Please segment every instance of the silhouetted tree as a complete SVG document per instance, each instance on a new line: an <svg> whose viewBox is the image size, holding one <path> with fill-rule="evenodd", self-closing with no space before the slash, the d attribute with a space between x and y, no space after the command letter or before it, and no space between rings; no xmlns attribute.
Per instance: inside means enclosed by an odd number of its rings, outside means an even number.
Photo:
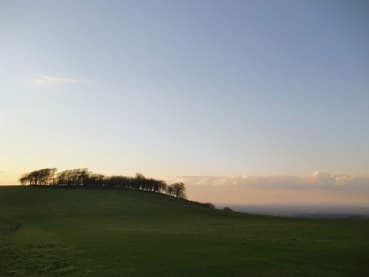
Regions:
<svg viewBox="0 0 369 277"><path fill-rule="evenodd" d="M28 174L26 174L22 175L22 176L19 180L19 181L21 184L22 185L27 185L29 182Z"/></svg>
<svg viewBox="0 0 369 277"><path fill-rule="evenodd" d="M33 171L29 173L24 174L19 180L20 181L22 185L49 185L53 185L54 183L54 179L56 171L56 168L45 168L39 170Z"/></svg>
<svg viewBox="0 0 369 277"><path fill-rule="evenodd" d="M184 183L180 182L176 183L175 183L169 186L168 185L167 192L168 194L175 197L180 198L186 198L185 191L185 187Z"/></svg>
<svg viewBox="0 0 369 277"><path fill-rule="evenodd" d="M183 183L176 183L172 185L174 186L174 192L176 197L180 198L184 198L186 197L185 192L185 184Z"/></svg>
<svg viewBox="0 0 369 277"><path fill-rule="evenodd" d="M168 185L170 186L167 186L167 194L170 196L174 196L174 189L172 185Z"/></svg>

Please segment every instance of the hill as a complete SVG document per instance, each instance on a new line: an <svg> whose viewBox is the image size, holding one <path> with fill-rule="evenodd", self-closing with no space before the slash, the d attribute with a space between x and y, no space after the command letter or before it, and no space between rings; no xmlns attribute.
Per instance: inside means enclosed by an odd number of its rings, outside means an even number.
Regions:
<svg viewBox="0 0 369 277"><path fill-rule="evenodd" d="M154 193L126 190L95 190L48 188L0 187L0 276L204 276L369 276L369 221L365 219L303 219L247 215L239 213L215 210L195 203Z"/></svg>

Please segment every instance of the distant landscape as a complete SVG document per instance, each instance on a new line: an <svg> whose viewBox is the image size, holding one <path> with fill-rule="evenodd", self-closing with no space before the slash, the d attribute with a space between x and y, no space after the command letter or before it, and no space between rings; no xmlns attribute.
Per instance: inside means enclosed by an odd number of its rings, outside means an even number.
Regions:
<svg viewBox="0 0 369 277"><path fill-rule="evenodd" d="M277 204L273 205L269 204L261 205L246 205L224 204L217 204L216 206L220 208L226 206L231 207L233 210L243 212L255 214L265 215L286 216L296 217L315 218L345 218L358 217L369 218L369 204L343 205L330 205L324 204L320 205L316 204L305 205L301 204L289 205Z"/></svg>

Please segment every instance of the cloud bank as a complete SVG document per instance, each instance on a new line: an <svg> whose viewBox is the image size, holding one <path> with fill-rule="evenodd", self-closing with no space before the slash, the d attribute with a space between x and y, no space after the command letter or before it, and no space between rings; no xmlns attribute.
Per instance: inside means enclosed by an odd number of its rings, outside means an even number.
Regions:
<svg viewBox="0 0 369 277"><path fill-rule="evenodd" d="M187 176L179 177L176 181L181 181L187 184L189 197L195 200L204 201L210 201L216 203L233 203L237 204L252 203L252 204L299 203L341 204L348 203L369 203L369 177L365 176L331 175L328 173L318 171L309 176L274 176L264 177L252 176L228 177L196 176Z"/></svg>

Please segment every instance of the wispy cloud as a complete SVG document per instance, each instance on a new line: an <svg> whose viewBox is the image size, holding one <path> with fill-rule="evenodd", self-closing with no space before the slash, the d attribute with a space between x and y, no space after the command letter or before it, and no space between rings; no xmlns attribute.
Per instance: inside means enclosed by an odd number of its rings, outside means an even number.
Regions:
<svg viewBox="0 0 369 277"><path fill-rule="evenodd" d="M76 79L67 77L54 76L42 75L44 76L39 76L32 79L32 84L36 86L54 86L72 84L79 83L81 80Z"/></svg>

